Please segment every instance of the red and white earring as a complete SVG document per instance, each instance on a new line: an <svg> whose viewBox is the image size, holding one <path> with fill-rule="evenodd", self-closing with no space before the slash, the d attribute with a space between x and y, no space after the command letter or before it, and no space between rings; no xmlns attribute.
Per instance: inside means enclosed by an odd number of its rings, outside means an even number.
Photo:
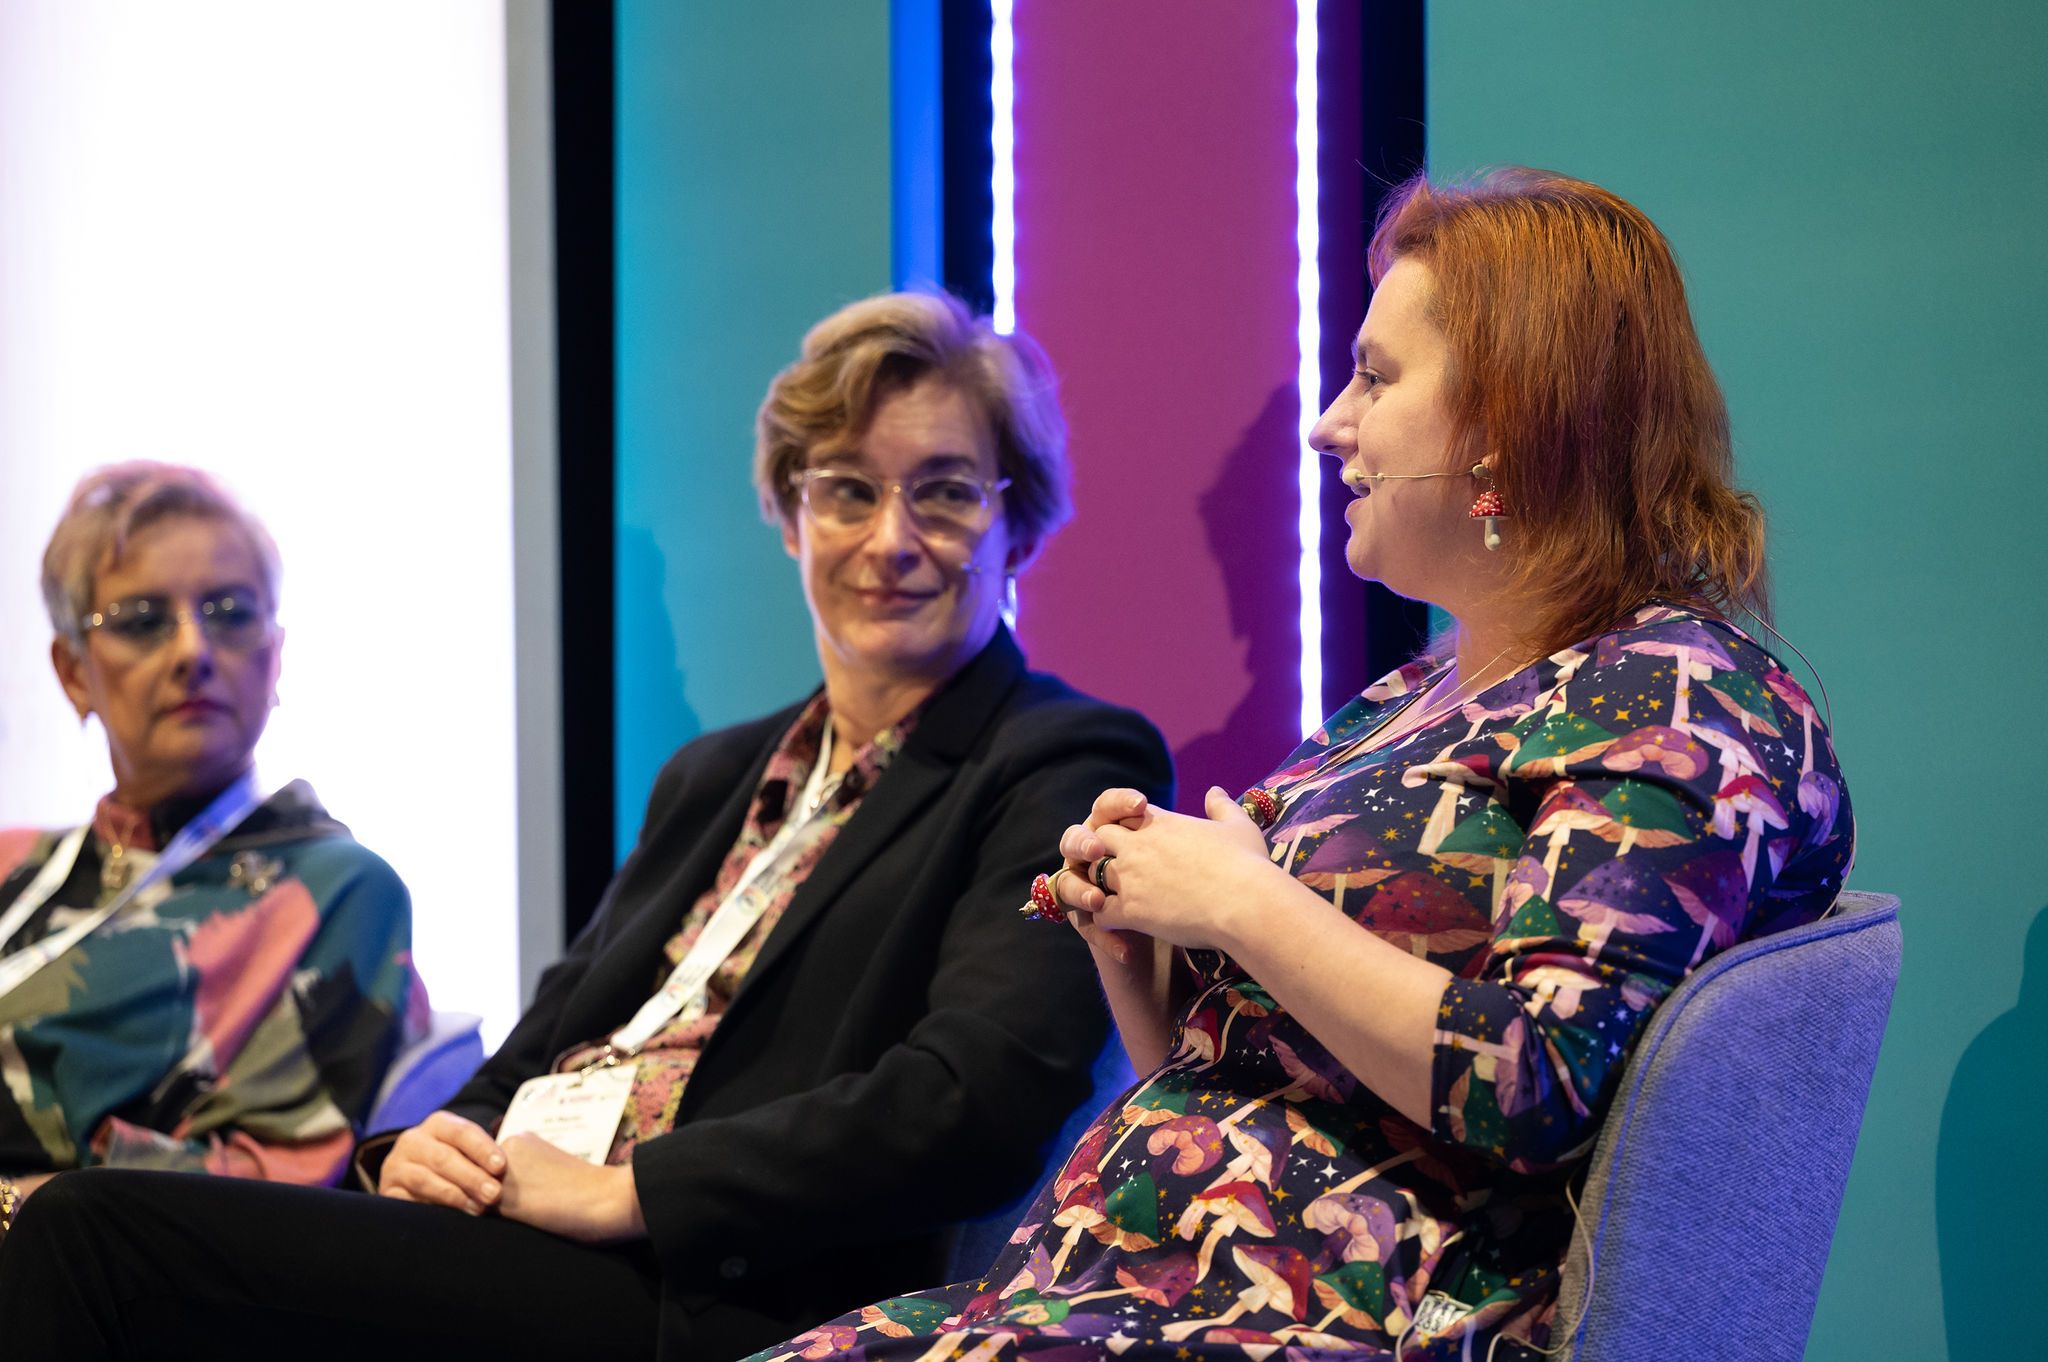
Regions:
<svg viewBox="0 0 2048 1362"><path fill-rule="evenodd" d="M1489 485L1476 499L1469 512L1470 518L1482 520L1484 524L1484 545L1488 551L1496 551L1502 543L1497 522L1509 518L1500 492ZM1492 475L1484 463L1474 464L1473 477L1489 483Z"/></svg>

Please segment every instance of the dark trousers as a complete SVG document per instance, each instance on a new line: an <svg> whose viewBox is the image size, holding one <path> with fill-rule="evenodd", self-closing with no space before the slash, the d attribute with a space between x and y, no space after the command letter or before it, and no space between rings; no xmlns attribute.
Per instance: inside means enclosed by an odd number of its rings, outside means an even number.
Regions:
<svg viewBox="0 0 2048 1362"><path fill-rule="evenodd" d="M131 1358L458 1359L650 1359L658 1332L659 1278L647 1247L589 1248L518 1224L364 1194L197 1175L96 1169L62 1175L32 1194L0 1249L0 1352L10 1362Z"/></svg>

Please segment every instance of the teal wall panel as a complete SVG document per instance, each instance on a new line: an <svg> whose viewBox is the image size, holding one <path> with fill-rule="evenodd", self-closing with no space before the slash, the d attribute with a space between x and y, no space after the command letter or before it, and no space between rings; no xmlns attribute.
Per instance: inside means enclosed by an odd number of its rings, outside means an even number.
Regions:
<svg viewBox="0 0 2048 1362"><path fill-rule="evenodd" d="M1811 655L1827 683L1862 834L1854 885L1903 895L1906 960L1808 1352L1815 1360L2035 1355L2025 1296L2048 1191L2040 1142L2048 1111L2031 1055L2048 1033L2048 922L2039 835L2025 834L2042 740L2027 718L2048 664L2041 585L2048 577L2048 542L2027 509L2047 461L2040 396L2048 345L2048 280L2039 247L2048 212L2048 8L2022 0L1938 7L1897 0L1642 5L1638 0L1456 0L1429 8L1429 148L1437 174L1521 161L1592 178L1636 201L1669 233L1686 268L1700 330L1729 397L1741 475L1770 511L1780 627ZM1760 1241L1753 1270L1770 1271L1773 1245ZM1742 1169L1728 1168L1729 1196L1743 1197Z"/></svg>
<svg viewBox="0 0 2048 1362"><path fill-rule="evenodd" d="M798 698L818 681L816 654L794 567L758 513L750 482L753 415L772 375L793 357L804 329L837 306L890 286L892 259L889 4L759 0L740 5L619 0L617 32L617 416L617 822L620 856L632 845L658 765L684 740ZM562 452L572 471L579 451Z"/></svg>

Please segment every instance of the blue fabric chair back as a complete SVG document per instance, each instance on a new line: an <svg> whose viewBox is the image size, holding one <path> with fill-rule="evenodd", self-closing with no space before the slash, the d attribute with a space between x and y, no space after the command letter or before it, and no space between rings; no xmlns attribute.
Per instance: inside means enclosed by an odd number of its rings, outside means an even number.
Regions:
<svg viewBox="0 0 2048 1362"><path fill-rule="evenodd" d="M473 1013L433 1012L427 1034L405 1048L393 1061L363 1129L364 1134L410 1128L454 1096L481 1065L484 1055L479 1029L481 1018Z"/></svg>
<svg viewBox="0 0 2048 1362"><path fill-rule="evenodd" d="M1560 1355L1582 1362L1629 1362L1668 1357L1697 1361L1801 1359L1899 969L1901 940L1896 897L1846 891L1830 915L1808 926L1736 946L1701 967L1660 1006L1627 1070L1589 1165L1577 1232L1564 1270L1555 1338L1571 1343Z"/></svg>

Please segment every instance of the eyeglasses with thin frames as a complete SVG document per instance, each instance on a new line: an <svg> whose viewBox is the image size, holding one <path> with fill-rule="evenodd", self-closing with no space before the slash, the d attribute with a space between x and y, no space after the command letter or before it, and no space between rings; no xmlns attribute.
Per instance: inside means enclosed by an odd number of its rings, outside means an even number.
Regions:
<svg viewBox="0 0 2048 1362"><path fill-rule="evenodd" d="M81 632L94 632L136 655L149 654L172 640L186 620L196 621L203 635L216 647L240 651L255 649L270 638L274 621L270 612L245 591L225 589L209 593L191 606L173 604L167 596L145 595L122 598L80 619Z"/></svg>
<svg viewBox="0 0 2048 1362"><path fill-rule="evenodd" d="M791 481L804 507L816 522L833 530L854 530L872 523L890 493L902 496L914 523L924 532L957 540L983 534L991 522L993 500L1012 484L1009 479L982 480L955 473L930 474L903 481L882 479L851 468L809 468L792 475Z"/></svg>

